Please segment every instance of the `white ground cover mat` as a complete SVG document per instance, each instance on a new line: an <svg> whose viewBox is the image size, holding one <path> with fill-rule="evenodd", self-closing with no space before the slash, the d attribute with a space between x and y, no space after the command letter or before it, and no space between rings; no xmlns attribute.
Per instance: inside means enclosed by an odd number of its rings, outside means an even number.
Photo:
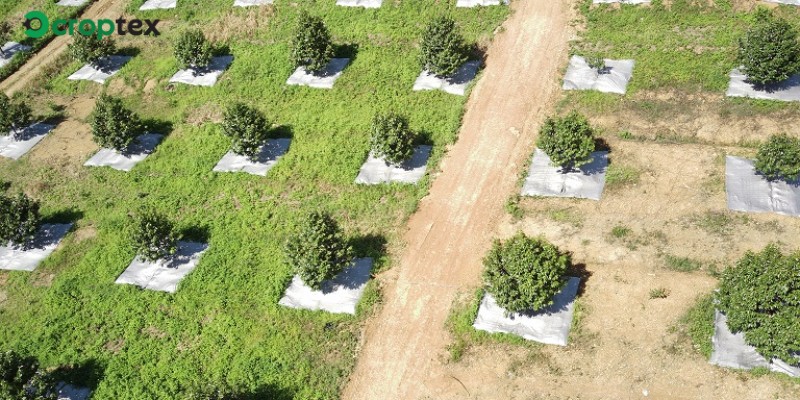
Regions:
<svg viewBox="0 0 800 400"><path fill-rule="evenodd" d="M594 5L595 4L608 4L612 3L629 4L643 4L648 3L651 1L649 0L593 0Z"/></svg>
<svg viewBox="0 0 800 400"><path fill-rule="evenodd" d="M727 317L722 313L715 309L714 334L712 338L713 350L709 363L719 366L747 370L758 367L762 367L769 368L771 371L783 373L795 377L800 377L800 367L796 366L792 366L781 360L776 358L769 362L751 346L746 343L744 333L740 332L734 335L729 329L727 325Z"/></svg>
<svg viewBox="0 0 800 400"><path fill-rule="evenodd" d="M350 58L333 58L328 64L323 71L318 74L308 73L304 67L298 67L288 79L286 83L288 85L308 86L313 88L328 89L332 89L336 80L341 76L342 72L350 62Z"/></svg>
<svg viewBox="0 0 800 400"><path fill-rule="evenodd" d="M234 3L234 7L242 7L259 6L273 4L274 0L236 0Z"/></svg>
<svg viewBox="0 0 800 400"><path fill-rule="evenodd" d="M789 183L779 180L771 182L764 177L756 173L753 160L731 156L727 156L726 161L726 188L728 208L735 211L756 212L772 212L785 215L800 216L800 181Z"/></svg>
<svg viewBox="0 0 800 400"><path fill-rule="evenodd" d="M175 255L167 259L163 259L152 262L145 261L138 256L133 260L129 266L118 278L114 283L136 285L144 289L173 293L177 292L177 287L180 281L196 268L202 255L208 248L208 244L182 241L178 243L178 250Z"/></svg>
<svg viewBox="0 0 800 400"><path fill-rule="evenodd" d="M528 340L557 345L566 346L573 317L574 302L579 286L580 278L570 277L565 286L554 298L554 304L536 313L513 313L507 317L506 310L498 306L492 294L486 293L482 299L476 319L473 324L474 329L495 333L506 333L516 335Z"/></svg>
<svg viewBox="0 0 800 400"><path fill-rule="evenodd" d="M792 5L800 6L800 0L763 0L763 1L771 3L776 3Z"/></svg>
<svg viewBox="0 0 800 400"><path fill-rule="evenodd" d="M147 0L140 8L140 10L145 10L166 9L171 9L175 8L177 4L177 0Z"/></svg>
<svg viewBox="0 0 800 400"><path fill-rule="evenodd" d="M0 136L0 156L17 160L29 151L47 135L50 131L54 129L54 126L40 123L36 123L28 127L16 137L12 134L8 134L4 136Z"/></svg>
<svg viewBox="0 0 800 400"><path fill-rule="evenodd" d="M98 67L88 64L85 65L66 79L71 80L87 80L96 82L102 84L109 78L119 72L119 70L133 57L127 56L120 56L116 55L107 57L98 61Z"/></svg>
<svg viewBox="0 0 800 400"><path fill-rule="evenodd" d="M110 167L117 170L129 172L134 166L148 157L156 148L163 138L163 135L150 133L140 136L129 147L127 153L121 153L114 149L102 148L84 164L84 166L99 167Z"/></svg>
<svg viewBox="0 0 800 400"><path fill-rule="evenodd" d="M83 387L78 387L68 384L61 382L57 387L58 396L58 400L88 400L91 396L91 389Z"/></svg>
<svg viewBox="0 0 800 400"><path fill-rule="evenodd" d="M244 172L255 175L266 176L269 170L273 168L290 147L291 139L282 138L284 139L270 139L261 149L258 159L255 161L250 160L247 156L238 155L231 151L226 154L212 170L216 172Z"/></svg>
<svg viewBox="0 0 800 400"><path fill-rule="evenodd" d="M358 184L376 184L396 182L400 183L415 184L425 175L427 164L432 148L431 146L419 146L414 149L412 157L400 166L387 165L385 161L381 158L376 158L370 153L367 160L362 166L358 175L355 181Z"/></svg>
<svg viewBox="0 0 800 400"><path fill-rule="evenodd" d="M506 0L458 0L456 6L457 7L467 8L471 7L484 6L494 6L507 4Z"/></svg>
<svg viewBox="0 0 800 400"><path fill-rule="evenodd" d="M382 4L382 0L337 0L336 5L348 7L353 7L374 8L380 8Z"/></svg>
<svg viewBox="0 0 800 400"><path fill-rule="evenodd" d="M757 99L788 101L800 101L800 75L794 75L785 81L761 90L757 90L751 83L747 82L747 75L743 74L739 69L735 69L729 74L730 80L726 95L730 97L747 97Z"/></svg>
<svg viewBox="0 0 800 400"><path fill-rule="evenodd" d="M7 42L2 47L3 53L0 57L0 68L6 66L11 60L15 54L23 51L27 51L31 49L30 47L14 42Z"/></svg>
<svg viewBox="0 0 800 400"><path fill-rule="evenodd" d="M71 228L73 224L42 224L34 238L28 246L22 247L0 246L0 269L20 271L32 271L36 269L38 265L54 251L63 238Z"/></svg>
<svg viewBox="0 0 800 400"><path fill-rule="evenodd" d="M574 172L562 173L560 167L551 165L551 160L542 150L536 149L520 195L527 196L564 197L581 198L600 200L605 184L605 177L608 164L608 152L602 151L592 153L592 161L588 164L581 167Z"/></svg>
<svg viewBox="0 0 800 400"><path fill-rule="evenodd" d="M209 65L205 68L197 70L191 68L178 71L169 81L171 83L180 83L197 86L211 87L215 85L218 79L233 61L233 56L230 55L214 57Z"/></svg>
<svg viewBox="0 0 800 400"><path fill-rule="evenodd" d="M79 7L83 5L89 1L90 0L61 0L55 5L62 6Z"/></svg>
<svg viewBox="0 0 800 400"><path fill-rule="evenodd" d="M305 284L296 274L278 304L291 308L313 310L321 310L333 313L340 313L355 314L357 305L369 280L373 262L372 258L355 259L353 264L332 280L324 282L321 290L314 290Z"/></svg>
<svg viewBox="0 0 800 400"><path fill-rule="evenodd" d="M456 73L449 77L441 78L427 71L422 71L416 80L413 87L413 91L440 90L450 94L464 96L468 85L476 76L481 63L480 61L468 61L458 69Z"/></svg>
<svg viewBox="0 0 800 400"><path fill-rule="evenodd" d="M632 77L635 60L615 60L605 59L606 68L602 72L598 72L597 69L590 67L584 57L574 55L570 60L562 88L565 90L595 90L606 93L625 94L628 83Z"/></svg>

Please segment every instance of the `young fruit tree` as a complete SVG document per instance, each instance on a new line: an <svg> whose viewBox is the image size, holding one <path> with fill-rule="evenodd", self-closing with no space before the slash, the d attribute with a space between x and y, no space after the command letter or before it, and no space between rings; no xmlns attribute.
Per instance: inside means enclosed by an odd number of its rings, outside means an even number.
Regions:
<svg viewBox="0 0 800 400"><path fill-rule="evenodd" d="M174 53L180 68L183 69L191 68L196 70L204 68L209 65L212 59L212 49L211 45L200 30L196 29L192 29L184 32L179 36L174 48Z"/></svg>
<svg viewBox="0 0 800 400"><path fill-rule="evenodd" d="M146 261L152 262L172 256L177 253L179 236L172 222L165 216L151 209L147 209L140 212L135 219L132 232L132 241L137 254Z"/></svg>
<svg viewBox="0 0 800 400"><path fill-rule="evenodd" d="M594 137L594 131L586 118L575 111L562 118L547 118L540 130L537 146L550 158L553 165L562 167L562 171L566 173L591 162L591 155L595 148Z"/></svg>
<svg viewBox="0 0 800 400"><path fill-rule="evenodd" d="M10 40L12 32L12 28L10 24L6 21L0 21L0 55L4 56L6 55L2 48L6 43Z"/></svg>
<svg viewBox="0 0 800 400"><path fill-rule="evenodd" d="M23 101L17 101L9 99L4 93L0 93L0 136L4 136L7 134L12 134L16 137L23 132L25 128L29 126L32 120L32 113L30 107Z"/></svg>
<svg viewBox="0 0 800 400"><path fill-rule="evenodd" d="M788 21L772 16L767 10L763 10L758 13L757 21L739 41L738 57L737 61L743 66L742 72L746 74L749 80L757 85L770 85L784 81L800 70L800 45L796 29Z"/></svg>
<svg viewBox="0 0 800 400"><path fill-rule="evenodd" d="M32 241L39 227L41 220L39 212L39 203L20 192L17 196L11 197L0 194L0 245L6 245L10 243L15 246L24 246Z"/></svg>
<svg viewBox="0 0 800 400"><path fill-rule="evenodd" d="M791 364L797 364L798 360L791 354L800 350L800 334L798 334L798 323L800 316L800 252L785 256L776 245L771 244L759 253L748 252L734 267L730 267L723 272L719 290L716 295L719 310L727 316L727 325L733 333L744 332L745 341L756 348L759 353L768 359L777 357Z"/></svg>
<svg viewBox="0 0 800 400"><path fill-rule="evenodd" d="M495 241L489 253L484 259L485 270L483 274L486 289L495 299L498 305L510 313L539 310L552 305L554 296L563 288L566 280L563 276L571 264L571 258L569 254L561 252L558 248L541 238L530 238L521 232L505 242Z"/></svg>
<svg viewBox="0 0 800 400"><path fill-rule="evenodd" d="M591 68L595 70L599 73L603 73L606 67L605 59L599 56L587 56L586 59L587 65Z"/></svg>
<svg viewBox="0 0 800 400"><path fill-rule="evenodd" d="M377 157L381 157L386 161L387 165L400 165L411 158L414 152L414 145L415 135L409 128L407 119L394 113L379 114L374 117L372 124L371 147L373 154Z"/></svg>
<svg viewBox="0 0 800 400"><path fill-rule="evenodd" d="M267 139L269 124L264 115L258 110L241 103L235 103L226 110L222 124L222 129L225 134L233 139L232 149L234 153L245 156L253 160L257 159L261 148Z"/></svg>
<svg viewBox="0 0 800 400"><path fill-rule="evenodd" d="M779 180L794 181L800 179L800 138L794 138L784 134L772 135L768 140L760 146L755 161L755 169L770 181Z"/></svg>
<svg viewBox="0 0 800 400"><path fill-rule="evenodd" d="M305 12L301 12L298 18L293 40L291 58L296 67L304 67L306 71L316 74L324 70L324 69L334 56L334 49L331 40L331 36L324 22L320 17L312 16Z"/></svg>
<svg viewBox="0 0 800 400"><path fill-rule="evenodd" d="M53 376L45 371L40 369L37 361L30 357L24 357L13 351L13 349L5 352L0 353L0 399L43 400L55 400L59 397L56 388L56 381Z"/></svg>
<svg viewBox="0 0 800 400"><path fill-rule="evenodd" d="M448 17L443 16L433 20L426 28L423 34L421 42L421 51L419 57L419 61L423 69L428 71L440 77L445 77L453 75L468 59L464 40L459 31L455 21Z"/></svg>
<svg viewBox="0 0 800 400"><path fill-rule="evenodd" d="M114 41L109 37L99 40L93 35L88 36L81 34L77 34L73 36L73 42L68 47L71 56L77 61L94 66L99 66L98 62L105 57L112 55L116 49Z"/></svg>
<svg viewBox="0 0 800 400"><path fill-rule="evenodd" d="M352 261L354 257L354 251L344 238L343 234L336 221L328 213L313 212L302 222L298 230L290 237L285 246L285 252L287 260L305 284L316 290L320 290L323 282L332 279L346 268Z"/></svg>
<svg viewBox="0 0 800 400"><path fill-rule="evenodd" d="M133 143L142 130L142 125L140 120L136 114L125 108L122 102L119 98L109 96L104 94L99 97L92 114L90 117L90 123L94 140L100 146L106 148L111 148L121 152L126 151L129 145Z"/></svg>

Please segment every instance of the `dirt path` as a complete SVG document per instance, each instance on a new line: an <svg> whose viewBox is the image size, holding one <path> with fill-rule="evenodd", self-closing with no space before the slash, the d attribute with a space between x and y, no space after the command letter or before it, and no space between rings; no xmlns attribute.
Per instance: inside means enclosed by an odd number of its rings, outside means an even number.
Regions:
<svg viewBox="0 0 800 400"><path fill-rule="evenodd" d="M20 69L0 83L0 90L4 91L9 96L21 90L31 81L47 66L56 60L65 51L72 40L70 36L58 36L25 63ZM123 13L125 2L112 0L96 0L93 4L86 9L81 16L83 18L95 19L99 17L111 17L115 18Z"/></svg>
<svg viewBox="0 0 800 400"><path fill-rule="evenodd" d="M406 245L398 266L385 276L385 301L381 312L369 322L356 368L343 393L343 399L414 399L463 393L463 389L445 370L439 360L450 340L444 324L458 291L477 286L480 278L481 260L504 213L503 206L512 193L525 160L531 154L536 127L553 105L558 93L558 74L566 59L570 6L564 2L548 0L527 0L513 3L514 12L489 48L487 66L469 101L459 139L442 163L442 172L433 183L430 195L421 202L419 210L409 221L409 229L405 236Z"/></svg>

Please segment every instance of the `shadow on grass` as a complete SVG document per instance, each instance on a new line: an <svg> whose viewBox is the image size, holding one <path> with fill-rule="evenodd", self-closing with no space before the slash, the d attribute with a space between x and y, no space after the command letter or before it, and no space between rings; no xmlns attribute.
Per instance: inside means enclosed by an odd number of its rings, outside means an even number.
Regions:
<svg viewBox="0 0 800 400"><path fill-rule="evenodd" d="M269 132L269 137L275 139L281 138L285 138L292 139L294 136L294 131L292 125L281 125L271 128Z"/></svg>
<svg viewBox="0 0 800 400"><path fill-rule="evenodd" d="M73 223L83 218L84 214L83 212L75 208L71 208L58 211L48 215L44 215L42 219L48 222L53 223L57 223L61 224L68 223Z"/></svg>
<svg viewBox="0 0 800 400"><path fill-rule="evenodd" d="M376 260L384 256L387 250L387 239L382 235L368 234L350 239L350 244L353 248L357 257L370 257Z"/></svg>

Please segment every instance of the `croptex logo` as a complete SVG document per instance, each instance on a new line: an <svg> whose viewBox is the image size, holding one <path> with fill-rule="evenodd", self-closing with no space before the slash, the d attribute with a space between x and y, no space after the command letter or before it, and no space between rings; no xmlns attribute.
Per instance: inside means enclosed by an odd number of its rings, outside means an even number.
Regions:
<svg viewBox="0 0 800 400"><path fill-rule="evenodd" d="M160 36L157 26L160 20L146 20L134 19L128 20L120 18L115 20L104 19L93 20L89 19L75 20L56 19L51 24L49 19L43 11L29 11L25 16L24 26L26 35L32 38L40 38L46 35L48 31L52 30L53 34L57 36L80 34L86 36L96 36L100 40L115 33L122 35L130 34L136 36L145 35Z"/></svg>

